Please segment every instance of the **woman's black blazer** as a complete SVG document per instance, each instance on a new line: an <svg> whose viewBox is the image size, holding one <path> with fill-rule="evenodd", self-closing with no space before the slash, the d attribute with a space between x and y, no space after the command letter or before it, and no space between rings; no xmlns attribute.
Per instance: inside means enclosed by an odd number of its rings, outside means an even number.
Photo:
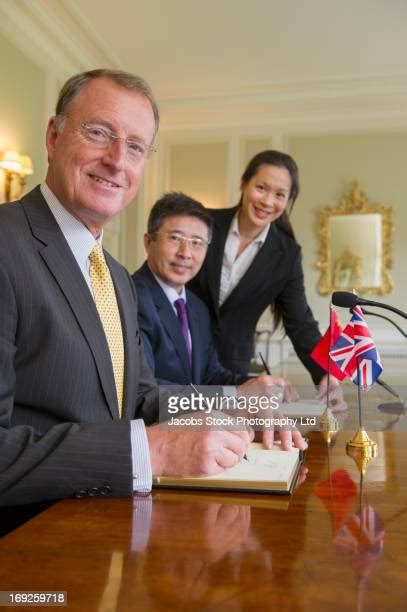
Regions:
<svg viewBox="0 0 407 612"><path fill-rule="evenodd" d="M254 350L254 335L257 323L261 315L270 305L279 304L282 310L284 328L291 341L298 356L310 373L315 383L319 382L324 372L310 357L310 353L321 337L318 326L307 303L304 286L300 246L273 222L265 242L245 274L221 307L219 307L219 298L221 271L225 244L229 228L237 208L210 210L214 223L213 237L204 263L199 273L189 284L189 288L205 301L210 311L218 354L224 366L234 371L247 373Z"/></svg>

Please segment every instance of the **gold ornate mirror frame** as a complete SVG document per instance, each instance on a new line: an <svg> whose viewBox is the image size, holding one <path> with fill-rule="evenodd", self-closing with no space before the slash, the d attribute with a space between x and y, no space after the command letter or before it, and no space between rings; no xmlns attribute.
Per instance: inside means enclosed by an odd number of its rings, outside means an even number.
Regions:
<svg viewBox="0 0 407 612"><path fill-rule="evenodd" d="M337 207L326 206L319 213L319 221L317 232L320 244L316 266L321 273L317 288L319 295L326 295L336 290L355 290L359 293L374 293L380 295L389 294L394 287L389 271L392 266L392 246L391 241L393 228L391 207L378 203L370 203L355 181L349 193L345 194Z"/></svg>

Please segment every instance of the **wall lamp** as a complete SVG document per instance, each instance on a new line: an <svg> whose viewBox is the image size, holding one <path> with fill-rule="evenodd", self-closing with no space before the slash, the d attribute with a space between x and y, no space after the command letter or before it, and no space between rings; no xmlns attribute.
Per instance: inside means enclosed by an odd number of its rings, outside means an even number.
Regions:
<svg viewBox="0 0 407 612"><path fill-rule="evenodd" d="M0 169L2 169L5 177L4 182L4 187L5 201L8 202L12 199L17 199L22 195L26 181L25 176L33 174L33 166L30 157L26 155L20 155L17 151L7 150L0 154Z"/></svg>

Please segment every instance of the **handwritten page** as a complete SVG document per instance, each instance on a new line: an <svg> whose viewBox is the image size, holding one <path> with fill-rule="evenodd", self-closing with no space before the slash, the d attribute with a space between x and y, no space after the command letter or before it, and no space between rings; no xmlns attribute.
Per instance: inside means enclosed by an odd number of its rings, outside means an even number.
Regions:
<svg viewBox="0 0 407 612"><path fill-rule="evenodd" d="M298 462L298 458L299 452L297 448L287 451L282 450L280 446L275 445L272 450L264 449L261 443L252 443L247 454L247 460L243 459L240 463L233 467L225 469L223 473L214 476L202 477L202 480L233 481L259 481L279 483L289 482Z"/></svg>

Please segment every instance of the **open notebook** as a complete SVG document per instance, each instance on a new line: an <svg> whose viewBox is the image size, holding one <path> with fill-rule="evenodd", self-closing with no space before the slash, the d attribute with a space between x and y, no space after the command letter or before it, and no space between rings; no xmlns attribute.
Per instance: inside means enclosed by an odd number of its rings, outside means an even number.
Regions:
<svg viewBox="0 0 407 612"><path fill-rule="evenodd" d="M194 477L184 477L162 476L153 478L153 485L157 487L196 489L244 491L290 494L294 487L303 458L302 452L295 448L289 451L285 451L276 443L271 450L264 449L261 443L252 443L247 453L247 460L243 459L238 465L225 470L220 474L212 476Z"/></svg>

